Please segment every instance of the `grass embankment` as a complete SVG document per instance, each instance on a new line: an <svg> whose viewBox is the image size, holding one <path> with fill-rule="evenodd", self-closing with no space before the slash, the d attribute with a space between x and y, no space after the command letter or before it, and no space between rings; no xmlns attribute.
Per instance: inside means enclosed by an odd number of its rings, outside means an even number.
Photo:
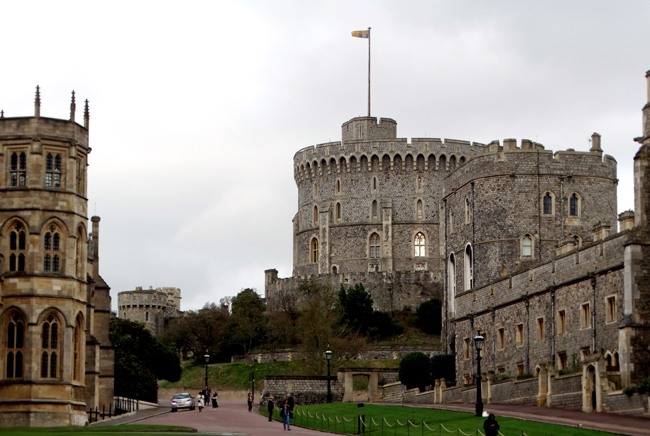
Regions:
<svg viewBox="0 0 650 436"><path fill-rule="evenodd" d="M313 371L306 361L279 361L264 363L240 363L212 364L208 365L208 375L211 387L219 389L250 389L249 372L255 372L255 389L260 391L264 387L264 376L279 375L314 375ZM160 381L158 386L162 388L175 387L180 387L198 389L202 389L205 378L205 366L191 361L183 363L181 379L177 382ZM340 366L347 367L364 367L397 368L400 360L376 360L366 361L352 360ZM334 375L337 369L332 369Z"/></svg>
<svg viewBox="0 0 650 436"><path fill-rule="evenodd" d="M437 436L453 434L458 435L475 435L478 428L483 435L483 424L486 418L478 418L470 413L411 407L370 405L360 408L355 404L332 403L304 406L296 406L292 423L298 426L342 434L355 434L358 430L358 415L365 415L366 432L376 436ZM609 433L551 424L547 424L502 417L497 417L501 433L506 436L520 436L524 431L527 436L548 436L552 435L579 436L612 435ZM277 407L274 411L274 418L280 419ZM260 409L261 413L268 415L265 409Z"/></svg>
<svg viewBox="0 0 650 436"><path fill-rule="evenodd" d="M36 428L34 427L2 428L2 436L37 436L44 433L59 434L69 434L73 433L78 436L82 436L86 434L91 435L98 433L110 433L117 436L122 434L131 436L135 433L144 433L155 432L153 433L166 432L192 433L197 431L192 427L156 425L123 425L119 426L73 427L54 427Z"/></svg>

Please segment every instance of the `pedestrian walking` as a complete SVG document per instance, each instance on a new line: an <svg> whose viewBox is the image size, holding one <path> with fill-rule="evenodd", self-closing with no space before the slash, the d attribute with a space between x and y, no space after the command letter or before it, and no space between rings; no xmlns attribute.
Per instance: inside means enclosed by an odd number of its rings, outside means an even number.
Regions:
<svg viewBox="0 0 650 436"><path fill-rule="evenodd" d="M215 390L212 396L212 405L214 411L215 409L219 407L217 401L217 397L218 395L216 389Z"/></svg>
<svg viewBox="0 0 650 436"><path fill-rule="evenodd" d="M270 395L267 406L269 417L268 421L270 422L272 421L272 417L273 411L275 406L273 401L275 397L271 396Z"/></svg>
<svg viewBox="0 0 650 436"><path fill-rule="evenodd" d="M500 427L495 418L494 414L490 413L487 419L484 423L483 427L485 431L485 435L488 436L497 436L499 432Z"/></svg>
<svg viewBox="0 0 650 436"><path fill-rule="evenodd" d="M291 408L289 404L289 400L285 400L284 404L281 409L280 414L283 423L283 427L285 431L290 431L290 418L292 413Z"/></svg>
<svg viewBox="0 0 650 436"><path fill-rule="evenodd" d="M293 411L295 404L295 403L294 399L290 393L287 393L287 399L290 409Z"/></svg>
<svg viewBox="0 0 650 436"><path fill-rule="evenodd" d="M253 404L252 394L250 393L248 393L248 397L247 401L248 405L248 411L251 412L252 412L252 408Z"/></svg>
<svg viewBox="0 0 650 436"><path fill-rule="evenodd" d="M198 403L199 413L201 412L205 404L204 401L204 397L202 393L199 393L198 398Z"/></svg>

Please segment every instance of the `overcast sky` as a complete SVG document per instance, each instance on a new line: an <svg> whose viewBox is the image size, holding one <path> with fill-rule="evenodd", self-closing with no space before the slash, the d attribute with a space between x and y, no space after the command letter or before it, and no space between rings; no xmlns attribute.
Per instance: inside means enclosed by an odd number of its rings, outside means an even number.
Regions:
<svg viewBox="0 0 650 436"><path fill-rule="evenodd" d="M101 215L100 274L110 284L115 308L118 292L141 286L169 286L182 288L182 310L195 309L251 286L264 293L264 269L277 268L281 277L292 275L292 218L297 210L297 191L293 178L293 153L307 145L340 140L342 122L367 113L367 40L351 38L351 31L372 27L372 116L390 117L398 121L398 137L440 137L482 142L512 138L534 140L555 151L570 148L587 151L592 132L601 133L603 151L618 160L619 212L633 208L632 158L639 146L632 139L641 135L641 109L646 102L645 72L650 69L649 1L352 1L273 1L2 2L0 18L0 107L8 117L33 115L34 86L41 85L43 117L68 118L71 90L77 91L77 120L82 119L84 98L90 99L89 215Z"/></svg>

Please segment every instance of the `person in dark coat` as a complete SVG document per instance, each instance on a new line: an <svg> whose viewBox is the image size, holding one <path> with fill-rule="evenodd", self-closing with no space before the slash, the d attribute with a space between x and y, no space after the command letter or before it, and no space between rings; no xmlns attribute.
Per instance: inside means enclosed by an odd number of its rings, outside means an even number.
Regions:
<svg viewBox="0 0 650 436"><path fill-rule="evenodd" d="M283 423L283 427L285 431L291 431L290 427L291 407L290 407L288 399L287 398L281 408L280 415L281 418Z"/></svg>
<svg viewBox="0 0 650 436"><path fill-rule="evenodd" d="M251 412L252 412L253 401L252 394L250 393L248 393L247 404L248 402L248 411Z"/></svg>
<svg viewBox="0 0 650 436"><path fill-rule="evenodd" d="M499 425L495 418L495 415L491 413L488 417L483 426L485 433L486 436L497 436L499 431Z"/></svg>
<svg viewBox="0 0 650 436"><path fill-rule="evenodd" d="M275 406L273 401L275 397L271 396L270 395L267 406L269 417L268 421L270 422L272 421L272 417L273 411Z"/></svg>
<svg viewBox="0 0 650 436"><path fill-rule="evenodd" d="M292 412L295 404L294 399L290 393L287 393L287 398L288 404L291 410Z"/></svg>

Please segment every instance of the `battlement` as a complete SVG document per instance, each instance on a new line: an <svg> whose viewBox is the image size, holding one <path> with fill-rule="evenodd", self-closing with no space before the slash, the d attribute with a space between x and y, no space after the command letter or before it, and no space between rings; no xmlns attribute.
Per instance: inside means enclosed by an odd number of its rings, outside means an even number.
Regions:
<svg viewBox="0 0 650 436"><path fill-rule="evenodd" d="M356 117L342 124L342 137L343 141L373 140L384 139L392 139L396 138L397 124L395 120L388 118L364 117Z"/></svg>
<svg viewBox="0 0 650 436"><path fill-rule="evenodd" d="M28 117L5 117L4 110L0 110L0 137L6 140L10 140L14 139L18 140L27 138L31 140L50 139L61 141L69 141L74 145L80 143L87 147L88 143L89 116L89 104L88 100L85 101L84 112L84 126L81 125L76 122L76 103L75 92L72 90L72 97L70 107L70 116L69 120L43 117L40 114L41 110L40 87L36 86L36 93L34 111L34 116Z"/></svg>

